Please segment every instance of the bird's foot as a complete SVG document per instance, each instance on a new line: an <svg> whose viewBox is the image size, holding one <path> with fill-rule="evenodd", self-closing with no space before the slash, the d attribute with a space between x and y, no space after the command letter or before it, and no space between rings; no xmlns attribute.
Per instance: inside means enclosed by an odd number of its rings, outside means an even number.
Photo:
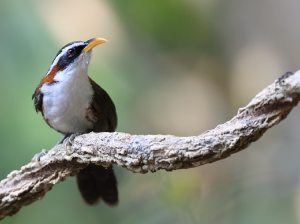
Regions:
<svg viewBox="0 0 300 224"><path fill-rule="evenodd" d="M40 153L35 154L33 158L32 157L32 162L36 162L36 166L40 169L41 169L41 167L39 163L40 159L40 157L41 157L47 154L49 152L47 150L43 149L42 150Z"/></svg>
<svg viewBox="0 0 300 224"><path fill-rule="evenodd" d="M77 133L73 133L75 134L70 135L70 137L66 138L63 142L63 146L66 150L66 152L69 156L70 154L68 150L68 147L71 147L73 143L74 138L84 133L79 132Z"/></svg>

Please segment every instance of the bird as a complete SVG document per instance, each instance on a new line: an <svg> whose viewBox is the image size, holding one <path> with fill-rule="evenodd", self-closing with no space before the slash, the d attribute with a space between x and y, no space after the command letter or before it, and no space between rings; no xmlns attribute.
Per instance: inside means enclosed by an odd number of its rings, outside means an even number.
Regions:
<svg viewBox="0 0 300 224"><path fill-rule="evenodd" d="M68 154L67 148L72 144L75 137L82 134L92 132L114 132L117 125L117 115L115 105L107 92L88 76L87 72L91 57L93 48L100 44L109 42L102 38L93 38L87 41L77 41L69 43L60 50L55 57L47 73L41 80L32 96L36 113L41 112L45 121L50 127L63 135L63 138L56 145L63 144ZM110 206L116 206L118 203L118 197L117 180L114 173L112 165L107 168L91 163L88 166L81 170L76 176L78 188L85 202L89 205L96 205L102 200ZM39 162L41 157L48 152L44 149L33 158L36 162L38 167L40 168Z"/></svg>

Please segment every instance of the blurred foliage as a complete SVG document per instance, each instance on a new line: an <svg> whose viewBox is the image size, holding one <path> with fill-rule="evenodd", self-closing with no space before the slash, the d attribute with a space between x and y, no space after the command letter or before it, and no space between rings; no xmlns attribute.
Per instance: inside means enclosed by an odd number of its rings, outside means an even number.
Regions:
<svg viewBox="0 0 300 224"><path fill-rule="evenodd" d="M214 14L207 10L208 9L199 12L199 9L192 6L183 1L174 0L156 1L137 1L133 0L125 1L120 1L112 0L113 4L124 19L125 24L129 26L130 30L137 34L143 35L145 39L150 38L154 40L159 46L165 50L171 51L175 49L182 49L186 48L198 52L200 51L205 54L211 54L213 49L217 48L215 43L216 35L214 35L213 22Z"/></svg>
<svg viewBox="0 0 300 224"><path fill-rule="evenodd" d="M118 131L134 134L169 134L185 136L197 135L229 119L256 94L275 79L287 71L299 68L299 34L297 27L299 2L291 1L250 1L230 0L225 2L209 0L123 1L85 0L54 0L30 1L12 0L0 2L0 100L1 104L0 117L0 178L4 179L8 173L28 163L34 154L44 149L51 149L62 137L44 123L41 115L35 113L31 96L40 80L46 73L57 51L66 43L77 40L85 40L95 37L106 37L110 42L95 49L88 74L110 94L116 105L119 118ZM219 162L193 169L170 172L160 171L153 174L140 175L115 167L119 183L120 203L117 208L111 208L102 203L95 207L86 206L80 197L74 178L69 178L63 183L57 185L40 201L23 208L15 216L4 219L1 223L125 223L208 223L229 224L266 223L300 223L299 149L299 109L295 109L283 123L266 133L264 137L245 151Z"/></svg>

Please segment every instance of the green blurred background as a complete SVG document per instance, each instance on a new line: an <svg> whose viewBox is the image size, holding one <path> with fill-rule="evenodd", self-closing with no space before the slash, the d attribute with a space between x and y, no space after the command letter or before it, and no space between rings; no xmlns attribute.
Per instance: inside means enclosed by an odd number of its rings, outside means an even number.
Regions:
<svg viewBox="0 0 300 224"><path fill-rule="evenodd" d="M107 91L115 102L119 118L118 131L134 134L169 134L183 136L197 135L226 121L236 114L239 107L243 107L261 90L287 71L299 70L300 47L299 12L300 2L295 0L250 0L144 0L84 0L28 0L0 1L0 140L1 144L0 159L0 179L4 179L8 173L28 163L34 154L44 149L51 149L61 138L60 134L49 128L40 115L35 113L31 96L40 80L46 73L55 55L62 46L72 41L101 37L108 39L109 43L95 48L88 74ZM162 171L145 174L135 174L115 166L119 183L120 205L113 209L102 203L94 208L84 204L77 189L74 177L53 187L42 200L23 208L15 216L5 218L2 223L30 224L41 223L112 223L132 224L169 223L242 224L263 223L300 223L300 155L299 120L300 108L295 108L286 120L266 133L258 142L253 144L246 150L221 161L198 168L171 172Z"/></svg>

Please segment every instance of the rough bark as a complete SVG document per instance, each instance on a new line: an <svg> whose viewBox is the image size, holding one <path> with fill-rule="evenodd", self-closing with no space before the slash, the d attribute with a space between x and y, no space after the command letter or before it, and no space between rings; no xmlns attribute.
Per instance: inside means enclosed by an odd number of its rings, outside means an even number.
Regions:
<svg viewBox="0 0 300 224"><path fill-rule="evenodd" d="M12 171L5 179L0 182L0 220L9 215L13 215L18 212L21 207L43 198L47 191L51 190L52 186L64 180L69 176L73 176L81 169L91 162L105 166L115 164L135 173L141 173L154 172L161 169L169 171L179 169L187 169L214 162L225 158L244 149L263 135L265 131L287 117L292 108L297 105L300 98L300 71L294 73L287 73L262 91L245 107L239 109L237 115L227 122L198 136L186 137L178 137L170 135L133 135L122 133L90 133L76 137L70 150L72 154L68 155L62 146L57 146L40 159L41 170L37 167L34 161L22 167L19 171Z"/></svg>

